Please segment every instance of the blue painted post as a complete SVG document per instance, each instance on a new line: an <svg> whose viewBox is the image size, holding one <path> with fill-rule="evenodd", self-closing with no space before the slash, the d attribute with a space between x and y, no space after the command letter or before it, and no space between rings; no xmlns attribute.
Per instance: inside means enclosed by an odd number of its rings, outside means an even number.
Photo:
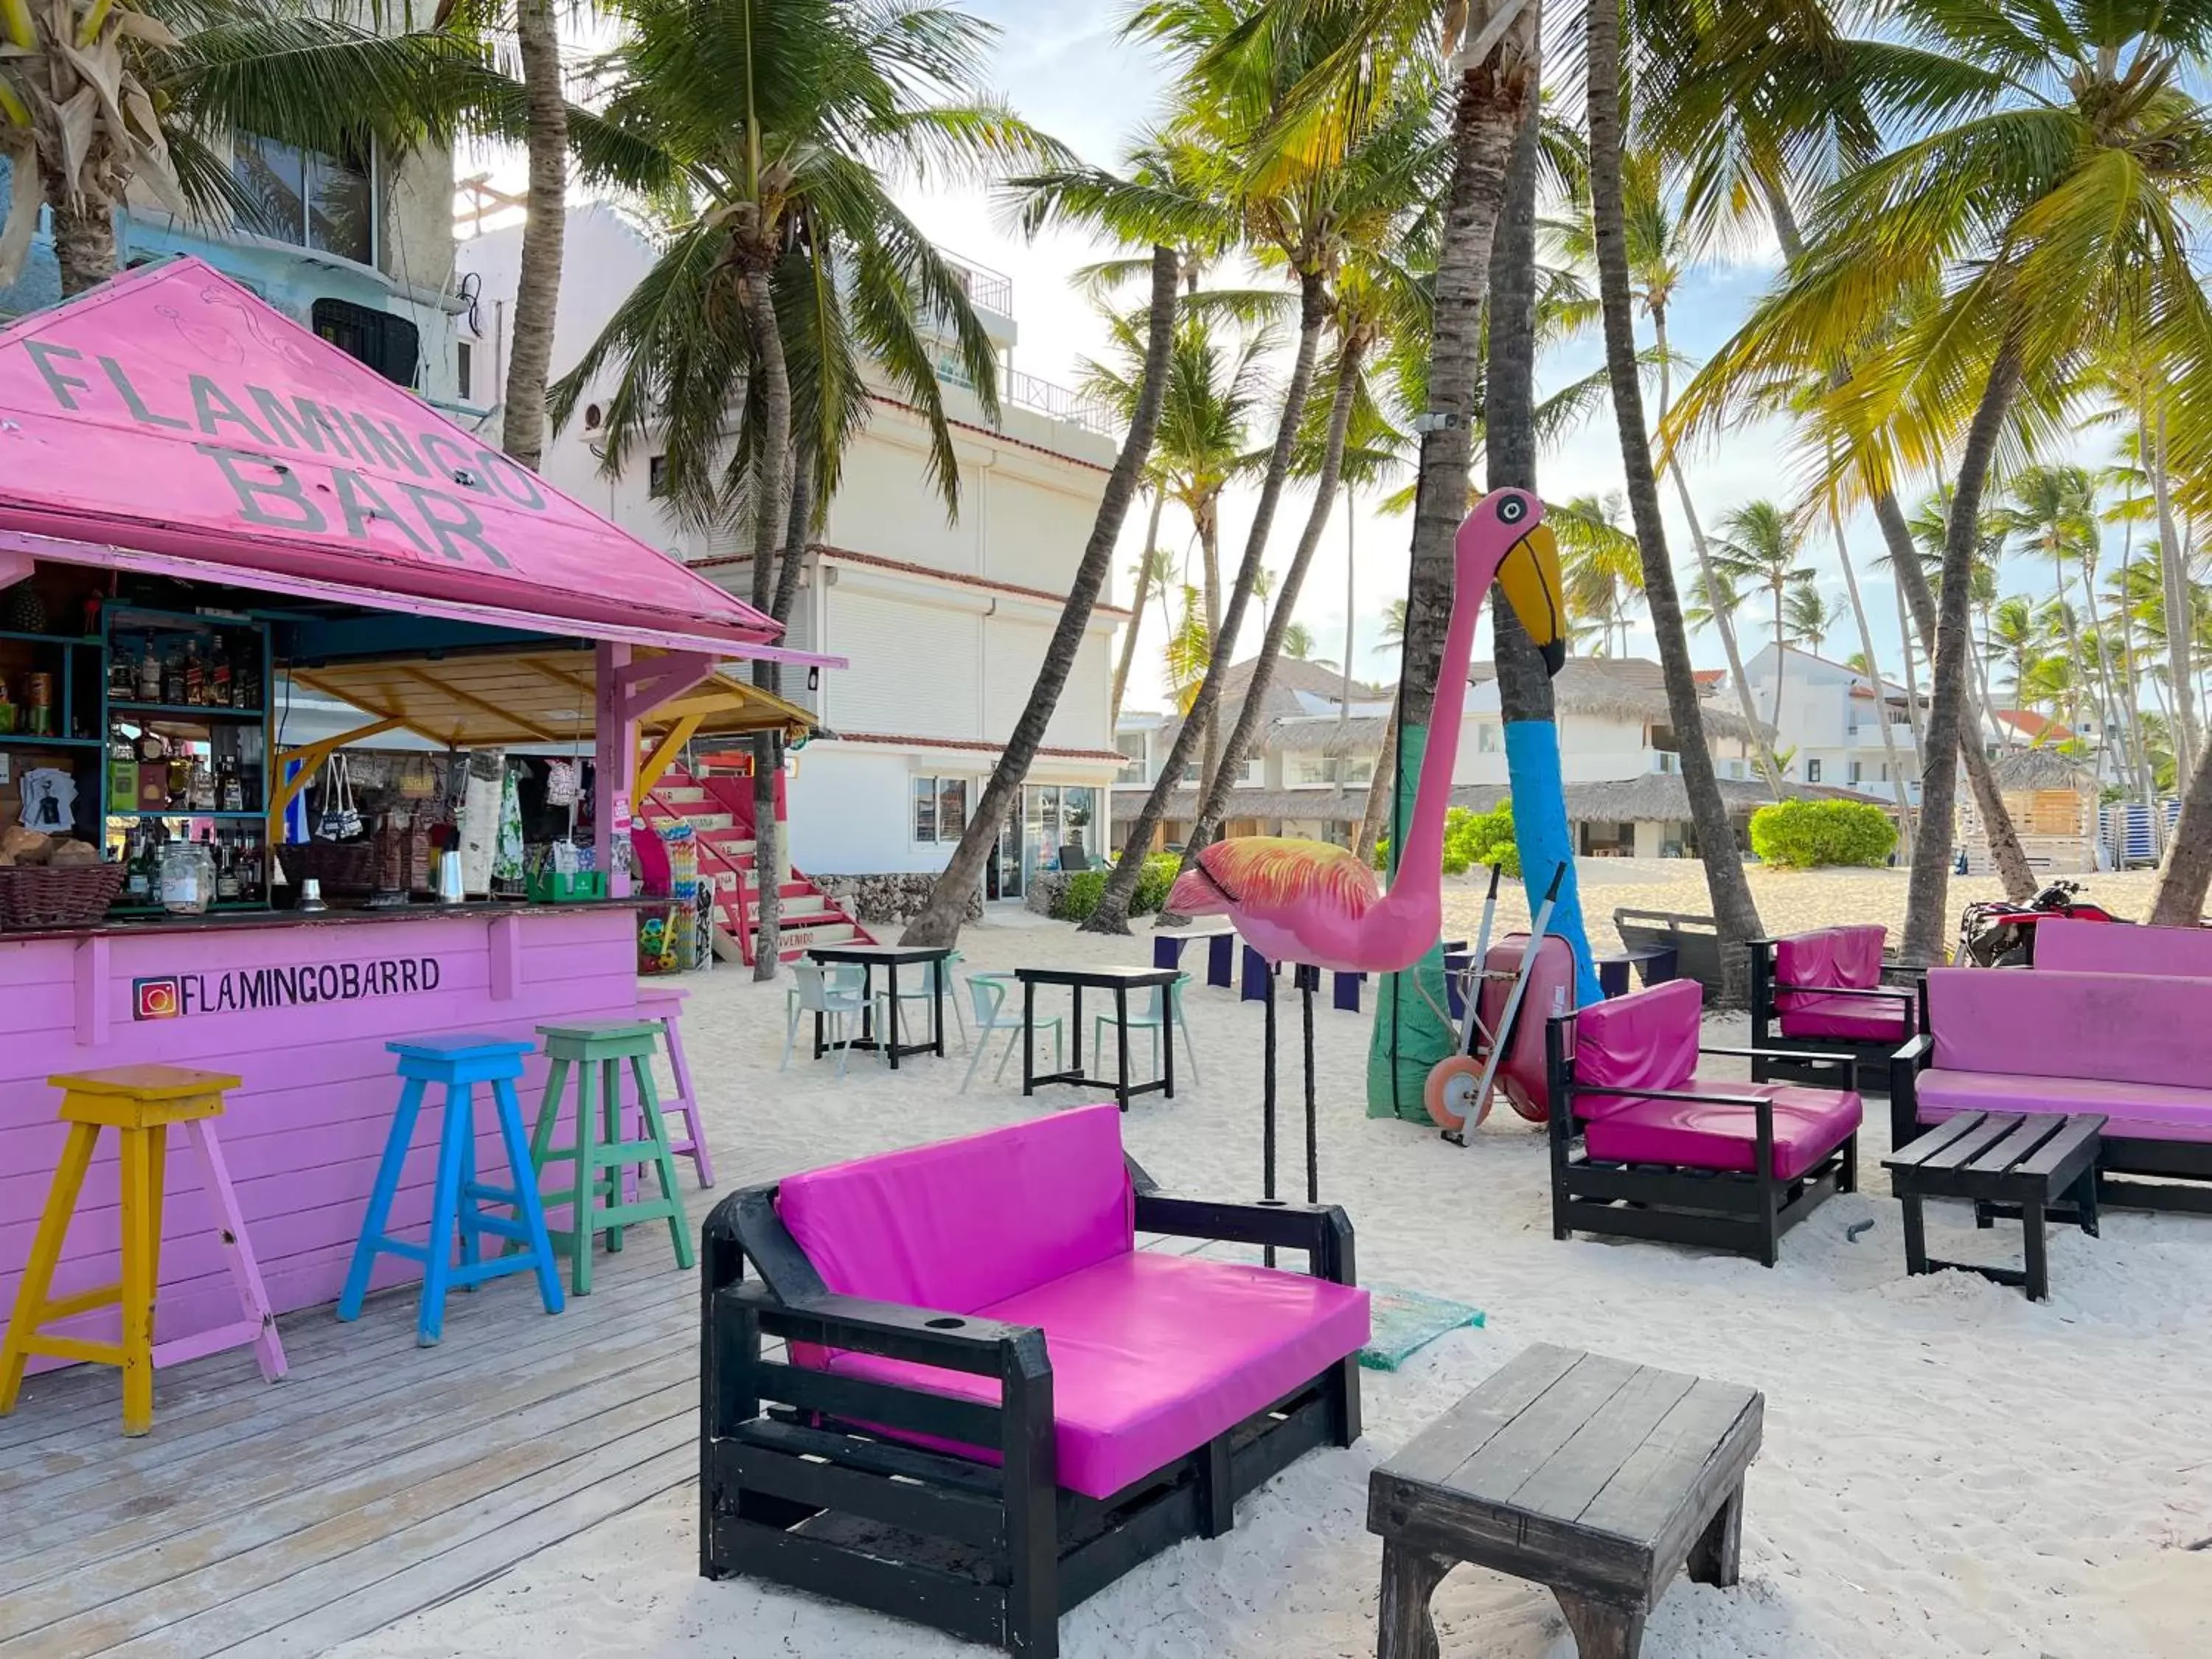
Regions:
<svg viewBox="0 0 2212 1659"><path fill-rule="evenodd" d="M1563 866L1565 872L1547 931L1566 940L1575 954L1577 1006L1591 1006L1604 998L1580 906L1571 826L1566 817L1557 726L1550 721L1515 721L1503 727L1513 817L1524 888L1532 916L1540 903L1556 868Z"/></svg>

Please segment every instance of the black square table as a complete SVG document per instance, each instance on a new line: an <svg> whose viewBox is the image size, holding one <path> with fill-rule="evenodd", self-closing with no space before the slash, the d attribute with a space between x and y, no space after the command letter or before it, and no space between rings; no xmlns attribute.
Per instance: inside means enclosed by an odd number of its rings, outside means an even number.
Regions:
<svg viewBox="0 0 2212 1659"><path fill-rule="evenodd" d="M2049 1299L2045 1230L2046 1216L2055 1212L2094 1237L2099 1233L2096 1168L2106 1119L2104 1115L1968 1112L1957 1113L1884 1160L1902 1207L1908 1274L1922 1274L1948 1267L1978 1273L2001 1284L2022 1286L2031 1301ZM2023 1224L2025 1271L1932 1260L1925 1251L1923 1200L1934 1196L1972 1200L1978 1227L1989 1228L1998 1216L2019 1218Z"/></svg>
<svg viewBox="0 0 2212 1659"><path fill-rule="evenodd" d="M853 1048L884 1050L892 1070L896 1070L902 1055L926 1053L944 1056L945 1002L946 970L942 965L951 953L951 947L851 944L810 947L807 954L817 964L858 963L866 971L860 1036L848 1045ZM897 1042L898 973L902 965L940 964L935 974L929 1035L923 1042L903 1043ZM873 973L879 965L886 970L892 1029L886 1041L873 1034ZM825 1052L823 1017L818 1012L814 1017L814 1057L817 1059Z"/></svg>
<svg viewBox="0 0 2212 1659"><path fill-rule="evenodd" d="M1133 1086L1129 1081L1128 996L1130 990L1170 987L1179 976L1176 968L1109 967L1078 969L1024 968L1015 970L1024 989L1024 1095L1030 1096L1038 1084L1066 1083L1114 1089L1120 1109L1126 1113L1132 1096L1161 1090L1170 1099L1174 1094L1174 1050L1171 1009L1163 1006L1169 1025L1161 1032L1162 1074L1159 1079ZM1040 1076L1034 1070L1034 1007L1036 990L1039 985L1069 987L1073 996L1071 1069ZM1115 1000L1119 1068L1117 1079L1094 1078L1085 1074L1082 1063L1083 994L1085 988L1111 992Z"/></svg>

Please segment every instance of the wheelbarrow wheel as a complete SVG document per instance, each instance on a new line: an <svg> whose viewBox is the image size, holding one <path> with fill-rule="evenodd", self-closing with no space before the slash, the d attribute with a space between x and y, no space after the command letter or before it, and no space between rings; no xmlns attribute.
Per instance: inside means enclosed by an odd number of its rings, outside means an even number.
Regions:
<svg viewBox="0 0 2212 1659"><path fill-rule="evenodd" d="M1487 1117L1491 1099L1477 1099L1484 1064L1471 1054L1454 1054L1437 1063L1428 1074L1424 1089L1425 1105L1432 1120L1442 1128L1462 1133L1478 1126Z"/></svg>

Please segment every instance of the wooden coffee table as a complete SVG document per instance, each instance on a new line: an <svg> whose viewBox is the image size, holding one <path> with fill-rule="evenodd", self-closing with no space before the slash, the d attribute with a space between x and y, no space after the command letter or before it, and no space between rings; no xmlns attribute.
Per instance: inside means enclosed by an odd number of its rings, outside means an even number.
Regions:
<svg viewBox="0 0 2212 1659"><path fill-rule="evenodd" d="M1908 1274L1922 1274L1948 1267L1972 1272L2007 1285L2022 1285L2032 1301L2049 1299L2045 1230L2047 1216L2073 1220L2094 1237L2099 1231L2095 1170L2106 1117L2093 1114L2062 1115L1965 1112L1950 1117L1883 1161L1902 1206ZM1934 1260L1925 1251L1923 1204L1930 1196L1972 1200L1978 1227L1989 1228L1997 1217L2017 1218L2023 1223L2025 1271Z"/></svg>
<svg viewBox="0 0 2212 1659"><path fill-rule="evenodd" d="M1551 1587L1574 1634L1581 1659L1637 1659L1647 1615L1679 1571L1708 1584L1732 1586L1738 1577L1744 1472L1762 1442L1763 1396L1751 1389L1543 1344L1512 1359L1371 1475L1368 1529L1382 1536L1380 1659L1435 1659L1438 1650L1428 1601L1453 1565L1470 1562Z"/></svg>

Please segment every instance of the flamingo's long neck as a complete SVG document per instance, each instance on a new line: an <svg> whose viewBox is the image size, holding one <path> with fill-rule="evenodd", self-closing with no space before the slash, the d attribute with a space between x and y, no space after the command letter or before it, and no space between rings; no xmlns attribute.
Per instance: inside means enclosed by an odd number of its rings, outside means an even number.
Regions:
<svg viewBox="0 0 2212 1659"><path fill-rule="evenodd" d="M1382 902L1395 908L1421 902L1440 904L1442 845L1462 724L1474 636L1482 605L1504 556L1504 550L1486 550L1457 562L1456 580L1436 691L1436 698L1411 817L1393 884Z"/></svg>

